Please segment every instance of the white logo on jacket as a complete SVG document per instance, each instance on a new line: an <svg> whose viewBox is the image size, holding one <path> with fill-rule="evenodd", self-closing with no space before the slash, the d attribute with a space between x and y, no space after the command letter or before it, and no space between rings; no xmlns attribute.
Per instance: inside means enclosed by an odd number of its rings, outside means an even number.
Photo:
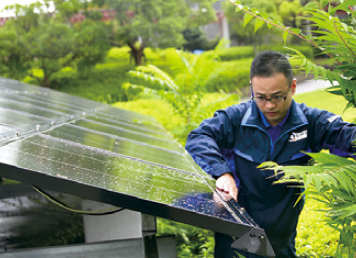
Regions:
<svg viewBox="0 0 356 258"><path fill-rule="evenodd" d="M290 135L289 142L294 142L307 138L307 130L305 130L299 133L294 132Z"/></svg>
<svg viewBox="0 0 356 258"><path fill-rule="evenodd" d="M334 120L340 117L339 115L335 115L331 117L328 119L329 124L330 123L334 121Z"/></svg>

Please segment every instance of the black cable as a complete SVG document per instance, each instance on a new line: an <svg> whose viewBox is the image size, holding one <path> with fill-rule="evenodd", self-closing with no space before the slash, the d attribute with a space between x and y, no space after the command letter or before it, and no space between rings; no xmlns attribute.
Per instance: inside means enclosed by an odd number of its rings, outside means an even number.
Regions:
<svg viewBox="0 0 356 258"><path fill-rule="evenodd" d="M86 215L97 215L95 216L102 215L107 215L122 211L123 210L125 210L125 208L116 208L103 210L97 211L86 211L74 209L70 207L66 204L60 201L48 193L33 185L30 186L35 189L35 190L46 198L50 201L64 209L68 210L69 211Z"/></svg>

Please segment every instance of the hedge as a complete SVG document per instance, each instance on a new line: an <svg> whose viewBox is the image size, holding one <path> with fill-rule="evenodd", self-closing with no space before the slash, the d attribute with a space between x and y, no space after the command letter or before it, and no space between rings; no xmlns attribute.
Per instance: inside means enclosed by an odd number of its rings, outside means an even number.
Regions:
<svg viewBox="0 0 356 258"><path fill-rule="evenodd" d="M255 54L253 46L235 46L237 47L232 47L224 49L221 50L219 55L220 61L228 61L241 59L252 58L256 55ZM267 50L272 50L280 52L284 54L295 54L295 52L282 46L262 46L257 49L258 53L259 52ZM299 46L293 45L295 46L287 46L290 48L298 50L308 58L313 60L313 48L309 46ZM212 51L207 51L206 55L211 55Z"/></svg>

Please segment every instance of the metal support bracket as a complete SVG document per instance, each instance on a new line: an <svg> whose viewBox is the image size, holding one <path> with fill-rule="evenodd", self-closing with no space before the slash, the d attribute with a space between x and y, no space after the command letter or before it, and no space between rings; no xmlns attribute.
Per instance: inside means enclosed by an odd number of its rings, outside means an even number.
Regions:
<svg viewBox="0 0 356 258"><path fill-rule="evenodd" d="M144 257L147 258L159 258L158 249L157 245L156 236L154 235L143 236L144 248L144 253L145 251Z"/></svg>
<svg viewBox="0 0 356 258"><path fill-rule="evenodd" d="M247 252L256 254L269 257L275 257L275 254L271 245L267 238L265 233L264 230L260 229L252 228L249 232L243 235L234 242L231 246L234 248L242 250Z"/></svg>

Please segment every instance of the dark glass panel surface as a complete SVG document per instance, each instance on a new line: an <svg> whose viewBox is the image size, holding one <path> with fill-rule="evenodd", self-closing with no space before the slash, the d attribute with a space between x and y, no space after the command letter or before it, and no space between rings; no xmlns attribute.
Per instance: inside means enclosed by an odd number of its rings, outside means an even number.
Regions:
<svg viewBox="0 0 356 258"><path fill-rule="evenodd" d="M95 115L91 115L84 117L88 120L92 120L92 121L97 123L106 124L110 126L114 126L124 128L124 129L133 131L153 136L164 139L171 140L173 139L171 138L163 128L157 127L152 126L148 127L144 124L135 123L131 123L127 121L123 120L103 118Z"/></svg>
<svg viewBox="0 0 356 258"><path fill-rule="evenodd" d="M79 146L75 146L47 137L34 136L25 140L9 144L0 148L0 162L45 174L49 176L60 178L76 182L96 188L100 188L126 195L134 196L143 200L165 204L180 209L191 211L235 223L237 222L242 223L230 211L226 209L226 205L217 195L213 199L212 190L208 185L205 178L186 172L169 169L145 163L132 159L109 155L105 152ZM46 142L51 145L47 146Z"/></svg>
<svg viewBox="0 0 356 258"><path fill-rule="evenodd" d="M95 114L88 116L90 119L94 117L104 119L110 121L115 121L128 124L131 125L139 126L148 130L164 132L166 133L166 129L162 126L156 121L152 120L139 120L142 122L134 122L137 120L134 118L127 118L118 116L114 117L115 116L105 114L102 110L95 112ZM116 109L117 113L122 111L120 109ZM103 109L105 111L106 109L107 108Z"/></svg>
<svg viewBox="0 0 356 258"><path fill-rule="evenodd" d="M109 106L102 110L97 110L99 111L95 113L99 116L100 116L111 119L117 119L129 121L135 123L151 125L159 125L156 120L155 118L145 115L140 114L130 111L113 107Z"/></svg>
<svg viewBox="0 0 356 258"><path fill-rule="evenodd" d="M50 121L46 119L39 116L33 115L30 114L17 111L8 109L4 109L0 107L0 124L9 126L14 127L23 127L29 125L33 125L43 123L50 123Z"/></svg>
<svg viewBox="0 0 356 258"><path fill-rule="evenodd" d="M72 145L70 143L46 136L34 136L24 140L8 144L0 148L0 161L3 163L61 178L104 189L110 190L124 194L136 196L143 199L168 204L172 204L177 200L188 194L210 192L213 190L206 184L206 179L191 173L162 167L138 161L138 160L112 155L107 152L92 148Z"/></svg>
<svg viewBox="0 0 356 258"><path fill-rule="evenodd" d="M102 132L88 130L82 127L72 125L63 125L45 133L45 134L65 140L80 144L84 146L88 146L105 150L110 152L143 160L179 169L195 172L195 170L192 165L188 161L182 152L173 151L145 144L119 137L101 133Z"/></svg>
<svg viewBox="0 0 356 258"><path fill-rule="evenodd" d="M250 225L250 221L242 216L239 216L233 212L232 212L225 208L228 204L224 201L221 198L216 192L206 192L204 193L197 193L185 195L180 199L177 199L171 204L175 207L185 209L192 211L196 213L204 214L209 216L216 217L226 220L231 221L236 221L242 224Z"/></svg>
<svg viewBox="0 0 356 258"><path fill-rule="evenodd" d="M171 140L166 140L145 134L132 131L117 127L101 124L95 123L89 120L83 119L78 119L72 124L79 126L92 130L97 131L115 136L121 137L129 139L151 145L168 149L173 150L179 150L179 147L177 147L177 143Z"/></svg>
<svg viewBox="0 0 356 258"><path fill-rule="evenodd" d="M43 87L43 89L39 87L23 83L23 82L10 79L6 78L0 78L0 89L11 91L25 91L42 92L51 91L49 90Z"/></svg>
<svg viewBox="0 0 356 258"><path fill-rule="evenodd" d="M0 107L4 108L5 109L11 109L25 113L28 113L32 115L48 118L57 118L65 115L63 113L45 108L42 107L37 105L29 104L25 102L21 102L5 99L0 97Z"/></svg>
<svg viewBox="0 0 356 258"><path fill-rule="evenodd" d="M57 112L74 116L82 115L83 114L83 110L82 109L78 110L77 108L73 107L66 106L55 104L57 103L52 103L45 99L41 100L34 98L34 95L24 94L17 94L6 92L5 93L1 92L1 97L10 100L29 104L34 106L39 107L56 112Z"/></svg>
<svg viewBox="0 0 356 258"><path fill-rule="evenodd" d="M37 86L30 85L19 82L4 79L6 80L0 80L0 89L3 92L7 92L13 94L20 94L31 96L32 99L39 101L51 102L51 103L59 105L74 108L72 109L83 110L92 109L103 106L104 104L74 96L64 93L52 90Z"/></svg>
<svg viewBox="0 0 356 258"><path fill-rule="evenodd" d="M1 138L1 134L2 134L14 131L14 128L4 125L0 125L0 136Z"/></svg>

